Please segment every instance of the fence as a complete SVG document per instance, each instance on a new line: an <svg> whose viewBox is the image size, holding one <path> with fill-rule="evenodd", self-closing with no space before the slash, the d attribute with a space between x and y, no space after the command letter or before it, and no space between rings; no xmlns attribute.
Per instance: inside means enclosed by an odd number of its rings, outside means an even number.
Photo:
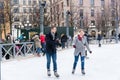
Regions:
<svg viewBox="0 0 120 80"><path fill-rule="evenodd" d="M33 42L23 42L21 43L12 43L4 44L0 44L0 58L1 60L4 59L16 58L18 56L27 56L29 54L34 54L34 49L35 51L34 44Z"/></svg>

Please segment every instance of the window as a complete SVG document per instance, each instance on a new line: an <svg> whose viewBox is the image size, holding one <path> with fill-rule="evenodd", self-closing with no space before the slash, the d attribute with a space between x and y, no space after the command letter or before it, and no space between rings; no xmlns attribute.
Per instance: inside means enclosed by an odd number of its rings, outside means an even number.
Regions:
<svg viewBox="0 0 120 80"><path fill-rule="evenodd" d="M62 23L62 26L64 26L64 23Z"/></svg>
<svg viewBox="0 0 120 80"><path fill-rule="evenodd" d="M91 24L94 25L95 25L95 21L93 20L91 20Z"/></svg>
<svg viewBox="0 0 120 80"><path fill-rule="evenodd" d="M56 8L58 14L59 10L59 3Z"/></svg>
<svg viewBox="0 0 120 80"><path fill-rule="evenodd" d="M101 6L104 6L105 5L105 1L103 0L101 0Z"/></svg>
<svg viewBox="0 0 120 80"><path fill-rule="evenodd" d="M94 6L94 0L90 0L91 7L92 6Z"/></svg>
<svg viewBox="0 0 120 80"><path fill-rule="evenodd" d="M64 19L64 12L62 12L62 19Z"/></svg>
<svg viewBox="0 0 120 80"><path fill-rule="evenodd" d="M0 23L4 23L4 14L2 13L0 13Z"/></svg>
<svg viewBox="0 0 120 80"><path fill-rule="evenodd" d="M23 0L23 5L26 5L26 0Z"/></svg>
<svg viewBox="0 0 120 80"><path fill-rule="evenodd" d="M54 21L56 21L56 16L54 14Z"/></svg>
<svg viewBox="0 0 120 80"><path fill-rule="evenodd" d="M2 2L0 2L0 9L4 9L4 3Z"/></svg>
<svg viewBox="0 0 120 80"><path fill-rule="evenodd" d="M26 22L27 20L27 16L24 15L23 17L23 21Z"/></svg>
<svg viewBox="0 0 120 80"><path fill-rule="evenodd" d="M62 10L64 6L64 5L63 1L61 4Z"/></svg>
<svg viewBox="0 0 120 80"><path fill-rule="evenodd" d="M83 9L80 9L80 18L83 18Z"/></svg>
<svg viewBox="0 0 120 80"><path fill-rule="evenodd" d="M67 6L71 6L69 4L69 0L67 0Z"/></svg>
<svg viewBox="0 0 120 80"><path fill-rule="evenodd" d="M27 12L26 8L23 8L23 12L26 13L27 13Z"/></svg>
<svg viewBox="0 0 120 80"><path fill-rule="evenodd" d="M113 21L111 22L112 26L115 26L115 21Z"/></svg>
<svg viewBox="0 0 120 80"><path fill-rule="evenodd" d="M33 1L34 6L37 2L35 1Z"/></svg>
<svg viewBox="0 0 120 80"><path fill-rule="evenodd" d="M14 5L15 4L19 4L19 0L13 0Z"/></svg>
<svg viewBox="0 0 120 80"><path fill-rule="evenodd" d="M31 5L31 0L28 0L28 5Z"/></svg>
<svg viewBox="0 0 120 80"><path fill-rule="evenodd" d="M115 17L115 10L112 10L111 12L111 16L114 17Z"/></svg>
<svg viewBox="0 0 120 80"><path fill-rule="evenodd" d="M37 11L36 7L35 9L34 7L33 12L36 13Z"/></svg>
<svg viewBox="0 0 120 80"><path fill-rule="evenodd" d="M13 12L15 13L19 13L19 8L14 8Z"/></svg>
<svg viewBox="0 0 120 80"><path fill-rule="evenodd" d="M14 21L19 21L19 19L20 18L16 17L15 16Z"/></svg>
<svg viewBox="0 0 120 80"><path fill-rule="evenodd" d="M83 5L83 0L80 0L80 5Z"/></svg>
<svg viewBox="0 0 120 80"><path fill-rule="evenodd" d="M91 17L94 17L94 9L91 9Z"/></svg>
<svg viewBox="0 0 120 80"><path fill-rule="evenodd" d="M115 0L111 0L111 7L113 8L115 5Z"/></svg>
<svg viewBox="0 0 120 80"><path fill-rule="evenodd" d="M102 20L102 26L105 26L105 22L106 21Z"/></svg>
<svg viewBox="0 0 120 80"><path fill-rule="evenodd" d="M54 5L53 9L54 13L56 11L55 7L56 8Z"/></svg>
<svg viewBox="0 0 120 80"><path fill-rule="evenodd" d="M104 10L101 10L101 16L104 16Z"/></svg>
<svg viewBox="0 0 120 80"><path fill-rule="evenodd" d="M32 15L29 15L29 18L30 24L33 20L32 19ZM34 20L35 21L36 21L36 17Z"/></svg>
<svg viewBox="0 0 120 80"><path fill-rule="evenodd" d="M30 7L29 10L30 14L32 11L32 9Z"/></svg>
<svg viewBox="0 0 120 80"><path fill-rule="evenodd" d="M47 8L44 8L44 13L47 13Z"/></svg>
<svg viewBox="0 0 120 80"><path fill-rule="evenodd" d="M50 9L51 15L53 13L52 8Z"/></svg>

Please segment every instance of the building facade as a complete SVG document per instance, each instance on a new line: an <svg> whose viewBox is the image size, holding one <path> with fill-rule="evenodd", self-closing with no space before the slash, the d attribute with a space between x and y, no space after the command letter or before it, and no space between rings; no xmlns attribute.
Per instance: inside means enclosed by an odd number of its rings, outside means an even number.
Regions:
<svg viewBox="0 0 120 80"><path fill-rule="evenodd" d="M106 32L110 29L108 28L115 29L116 22L115 18L120 16L119 14L120 10L119 6L120 6L119 2L120 2L119 0L50 0L50 6L51 24L54 24L58 26L58 25L61 26L66 26L66 11L68 11L68 10L72 13L71 18L72 18L71 20L73 23L74 27L81 28L88 30L90 28L94 28L95 30L95 27L98 31L101 30L105 32Z"/></svg>
<svg viewBox="0 0 120 80"><path fill-rule="evenodd" d="M11 8L11 12L13 15L12 16L13 26L17 26L16 27L20 26L24 27L22 26L27 26L24 24L28 23L31 24L28 26L32 26L32 27L38 24L36 24L37 21L38 16L39 18L39 0L12 0L11 4L12 2Z"/></svg>
<svg viewBox="0 0 120 80"><path fill-rule="evenodd" d="M70 11L70 0L49 0L50 2L50 16L51 24L50 22L51 25L60 26L66 26L66 12L69 11Z"/></svg>
<svg viewBox="0 0 120 80"><path fill-rule="evenodd" d="M38 27L39 23L40 16L39 18L40 14L39 10L40 12L39 7L39 0L11 0L11 13L12 27L12 33L13 37L18 38L16 37L20 36L21 30L19 29L27 29L27 30L34 27Z"/></svg>

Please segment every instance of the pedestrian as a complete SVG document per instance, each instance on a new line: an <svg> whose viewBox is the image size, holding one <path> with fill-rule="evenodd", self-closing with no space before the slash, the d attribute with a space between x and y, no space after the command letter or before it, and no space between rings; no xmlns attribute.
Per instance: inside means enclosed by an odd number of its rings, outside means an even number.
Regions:
<svg viewBox="0 0 120 80"><path fill-rule="evenodd" d="M61 36L61 41L62 49L66 48L65 47L65 42L66 44L68 37L67 39L67 35L63 34Z"/></svg>
<svg viewBox="0 0 120 80"><path fill-rule="evenodd" d="M24 39L24 33L23 33L14 41L19 40L21 43Z"/></svg>
<svg viewBox="0 0 120 80"><path fill-rule="evenodd" d="M87 41L88 45L89 43L89 36L88 32L85 32L84 36L86 37ZM85 49L85 58L88 59L89 59L89 58L87 54L87 49Z"/></svg>
<svg viewBox="0 0 120 80"><path fill-rule="evenodd" d="M101 32L98 32L97 41L98 39L98 46L101 47L101 43L102 37Z"/></svg>
<svg viewBox="0 0 120 80"><path fill-rule="evenodd" d="M46 50L47 64L47 75L50 76L51 76L50 67L51 62L51 58L52 58L53 64L53 69L55 77L59 77L59 74L57 72L57 61L56 63L57 57L56 44L57 36L57 32L56 34L57 29L54 25L52 28L51 26L51 30L46 36Z"/></svg>
<svg viewBox="0 0 120 80"><path fill-rule="evenodd" d="M79 31L79 33L75 38L73 42L73 47L75 48L74 55L74 60L72 74L76 73L75 72L75 71L79 57L80 55L81 59L81 72L84 76L85 74L85 67L84 69L85 63L85 49L86 47L91 54L92 52L89 47L87 41L86 37L84 36L84 32L81 28Z"/></svg>
<svg viewBox="0 0 120 80"><path fill-rule="evenodd" d="M118 36L119 40L120 42L120 32Z"/></svg>
<svg viewBox="0 0 120 80"><path fill-rule="evenodd" d="M8 43L12 43L13 39L12 41L12 37L11 33L8 33L6 37L7 44Z"/></svg>
<svg viewBox="0 0 120 80"><path fill-rule="evenodd" d="M41 55L40 56L41 51L41 47L42 49L41 44L41 43L38 35L35 35L32 39L34 40L36 49L37 56L40 57Z"/></svg>
<svg viewBox="0 0 120 80"><path fill-rule="evenodd" d="M42 33L40 33L40 37L39 37L41 41L41 43L42 49L41 49L43 53L43 57L44 56L46 52L46 47L45 49L46 44L45 35Z"/></svg>

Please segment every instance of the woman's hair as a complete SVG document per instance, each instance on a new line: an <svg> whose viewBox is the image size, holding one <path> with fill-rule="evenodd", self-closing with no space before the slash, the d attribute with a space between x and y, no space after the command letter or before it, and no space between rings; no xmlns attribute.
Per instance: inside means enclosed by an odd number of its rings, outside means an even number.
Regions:
<svg viewBox="0 0 120 80"><path fill-rule="evenodd" d="M51 30L57 27L53 26L52 25Z"/></svg>
<svg viewBox="0 0 120 80"><path fill-rule="evenodd" d="M79 29L79 32L83 31L84 33L84 30L83 29Z"/></svg>

